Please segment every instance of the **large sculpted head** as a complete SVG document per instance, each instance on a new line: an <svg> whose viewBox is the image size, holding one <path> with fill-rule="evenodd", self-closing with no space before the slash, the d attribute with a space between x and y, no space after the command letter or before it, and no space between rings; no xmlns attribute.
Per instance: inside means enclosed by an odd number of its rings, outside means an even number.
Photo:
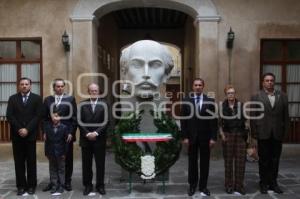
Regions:
<svg viewBox="0 0 300 199"><path fill-rule="evenodd" d="M174 66L172 57L170 53L166 47L157 42L150 40L142 40L134 43L123 50L121 55L120 64L125 75L126 80L131 81L134 87L134 95L143 98L149 98L153 97L158 90L162 82L166 82L173 67Z"/></svg>

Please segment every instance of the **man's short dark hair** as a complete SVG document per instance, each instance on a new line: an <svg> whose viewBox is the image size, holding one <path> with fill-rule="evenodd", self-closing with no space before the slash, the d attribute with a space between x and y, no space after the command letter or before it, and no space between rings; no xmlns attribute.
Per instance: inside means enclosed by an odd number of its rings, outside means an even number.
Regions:
<svg viewBox="0 0 300 199"><path fill-rule="evenodd" d="M63 83L65 87L65 80L61 78L57 78L52 81L52 86L54 90L56 83L56 82L60 81L63 82Z"/></svg>
<svg viewBox="0 0 300 199"><path fill-rule="evenodd" d="M60 114L58 109L57 108L53 108L52 114L55 114L59 115Z"/></svg>
<svg viewBox="0 0 300 199"><path fill-rule="evenodd" d="M30 78L26 77L22 77L20 78L18 83L19 83L23 80L25 80L29 81L30 84L32 84L32 80Z"/></svg>
<svg viewBox="0 0 300 199"><path fill-rule="evenodd" d="M268 73L264 73L262 77L262 80L264 80L266 76L272 76L274 80L274 82L276 78L274 74L269 72Z"/></svg>
<svg viewBox="0 0 300 199"><path fill-rule="evenodd" d="M201 81L201 82L203 85L204 87L205 83L204 80L201 78L195 78L193 81L193 85L195 81Z"/></svg>

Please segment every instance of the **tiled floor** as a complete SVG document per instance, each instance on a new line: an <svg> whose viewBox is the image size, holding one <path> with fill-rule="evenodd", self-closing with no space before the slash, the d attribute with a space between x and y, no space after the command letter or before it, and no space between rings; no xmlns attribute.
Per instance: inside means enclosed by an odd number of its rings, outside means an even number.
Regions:
<svg viewBox="0 0 300 199"><path fill-rule="evenodd" d="M108 152L106 162L106 188L107 194L101 197L98 193L94 196L85 197L88 198L116 198L139 199L180 199L189 198L187 195L187 155L183 152L180 158L174 166L170 169L169 178L166 184L164 195L162 191L162 182L153 182L149 181L145 183L141 182L133 183L132 192L128 193L128 185L124 179L121 179L122 173L120 168L114 161L113 154ZM211 160L209 183L208 187L212 194L209 198L220 199L224 198L228 199L233 198L251 198L271 199L282 198L293 199L300 198L300 157L285 157L281 160L279 180L279 183L285 192L281 195L270 193L267 195L261 195L258 191L258 170L257 163L247 163L245 182L245 186L247 193L245 196L238 196L225 194L223 186L224 178L223 159ZM38 187L35 195L23 197L17 197L14 176L14 165L12 160L3 162L0 162L0 198L10 199L15 198L33 198L37 199L52 198L64 198L69 199L84 198L82 193L83 189L81 181L81 164L80 160L75 161L74 165L73 184L73 191L69 192L65 192L61 197L52 197L49 192L41 192L42 188L48 183L48 162L38 162ZM192 198L202 198L198 191Z"/></svg>

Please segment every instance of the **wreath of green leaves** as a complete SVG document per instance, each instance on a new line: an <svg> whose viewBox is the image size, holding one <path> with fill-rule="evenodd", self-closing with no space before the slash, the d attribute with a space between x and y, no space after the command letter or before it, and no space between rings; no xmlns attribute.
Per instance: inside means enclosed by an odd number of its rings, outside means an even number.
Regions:
<svg viewBox="0 0 300 199"><path fill-rule="evenodd" d="M124 169L130 172L134 172L140 175L142 174L141 169L141 156L146 155L146 153L135 143L127 143L122 140L122 134L130 132L131 133L140 133L139 125L142 118L143 110L140 111L127 113L124 118L131 118L129 119L121 119L118 123L114 131L114 135L112 139L113 143L113 147L115 155L115 161ZM155 157L155 170L156 176L166 171L178 160L181 149L181 139L178 127L176 124L174 119L162 112L155 112L152 110L150 112L154 119L154 124L157 128L157 132L162 133L162 132L171 134L173 138L167 142L157 142L156 147L154 151L149 154L152 155Z"/></svg>

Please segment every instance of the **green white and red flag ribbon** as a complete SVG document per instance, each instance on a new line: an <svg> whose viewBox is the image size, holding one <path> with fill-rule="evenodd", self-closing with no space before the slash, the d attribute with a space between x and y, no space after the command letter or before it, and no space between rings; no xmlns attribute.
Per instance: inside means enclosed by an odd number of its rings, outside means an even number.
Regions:
<svg viewBox="0 0 300 199"><path fill-rule="evenodd" d="M122 139L126 142L166 142L172 139L172 135L169 133L125 133L122 135Z"/></svg>

